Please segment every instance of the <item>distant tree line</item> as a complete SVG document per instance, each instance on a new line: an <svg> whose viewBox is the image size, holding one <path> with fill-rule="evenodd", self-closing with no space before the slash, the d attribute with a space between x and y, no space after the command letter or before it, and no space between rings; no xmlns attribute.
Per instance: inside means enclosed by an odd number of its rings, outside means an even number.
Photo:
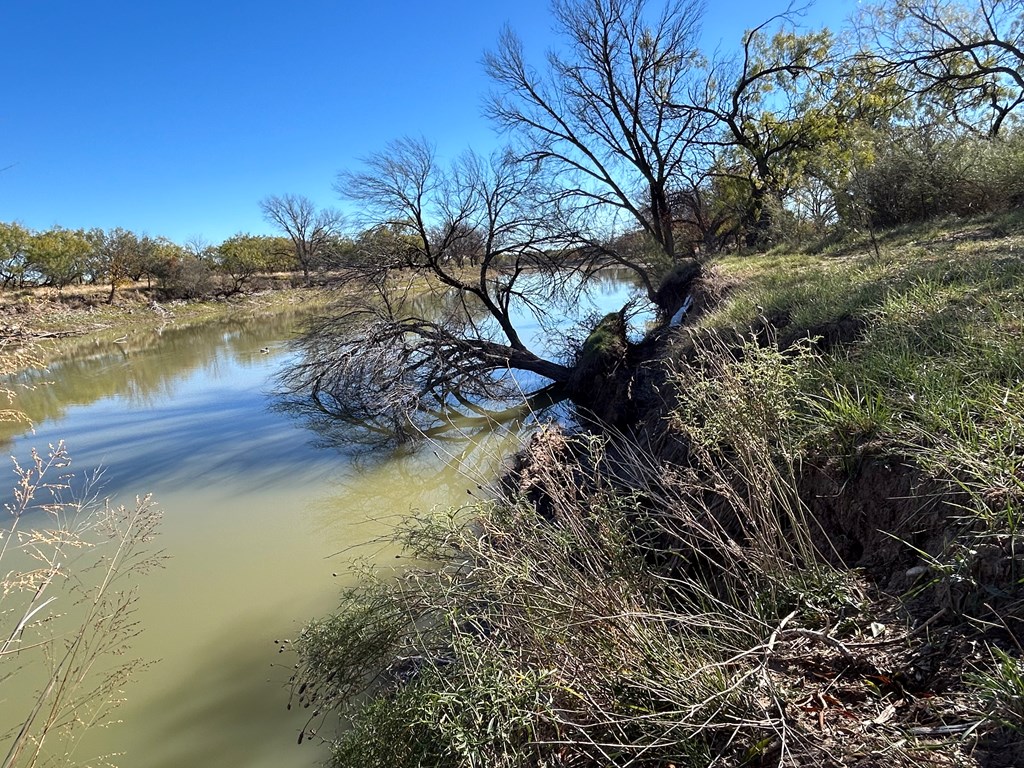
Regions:
<svg viewBox="0 0 1024 768"><path fill-rule="evenodd" d="M305 197L289 195L267 198L260 203L268 221L276 225L283 235L256 235L240 232L215 245L197 237L180 244L163 237L141 235L125 229L70 229L58 226L36 232L16 222L0 223L0 290L45 286L60 290L77 285L107 286L107 300L113 303L119 290L127 286L143 287L160 297L170 299L193 299L246 292L259 282L258 277L276 273L300 274L306 284L316 275L349 267L365 255L369 243L376 254L380 243L388 238L387 232L375 228L353 238L341 233L341 215L332 210L319 210Z"/></svg>

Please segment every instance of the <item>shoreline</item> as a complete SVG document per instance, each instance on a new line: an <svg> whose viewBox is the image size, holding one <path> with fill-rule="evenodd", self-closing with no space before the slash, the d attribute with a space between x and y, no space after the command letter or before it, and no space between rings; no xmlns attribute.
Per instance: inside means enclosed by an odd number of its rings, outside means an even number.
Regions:
<svg viewBox="0 0 1024 768"><path fill-rule="evenodd" d="M44 365L78 344L101 340L115 341L133 332L171 327L181 328L240 315L254 317L295 309L313 311L329 302L329 290L322 286L292 287L276 279L265 286L250 292L214 299L161 301L151 297L154 292L141 285L123 289L114 304L107 304L104 298L110 290L103 286L82 286L59 293L51 288L22 289L0 293L0 349L32 349L37 362ZM14 373L32 365L20 365L5 373Z"/></svg>

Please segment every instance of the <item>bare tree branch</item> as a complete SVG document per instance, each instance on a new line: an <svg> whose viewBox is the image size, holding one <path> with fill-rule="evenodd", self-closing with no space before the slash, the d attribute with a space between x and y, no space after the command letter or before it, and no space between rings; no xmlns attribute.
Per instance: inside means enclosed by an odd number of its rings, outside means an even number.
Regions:
<svg viewBox="0 0 1024 768"><path fill-rule="evenodd" d="M392 237L367 240L369 246L397 248L397 252L369 254L349 274L351 280L333 312L313 326L300 342L304 361L291 372L288 387L305 396L314 409L396 435L433 428L467 403L490 404L520 392L508 374L514 370L531 374L538 390L548 384L569 382L571 368L532 351L516 326L525 314L548 306L567 278L558 270L563 243L549 225L550 195L543 189L539 166L517 162L507 151L486 159L469 153L447 169L439 167L429 143L402 139L367 160L362 172L340 174L337 186L343 195L355 201L377 227L387 227Z"/></svg>
<svg viewBox="0 0 1024 768"><path fill-rule="evenodd" d="M294 245L296 258L302 270L304 279L308 282L311 271L321 265L328 255L331 245L340 233L344 221L340 212L330 209L317 210L315 204L306 197L288 194L279 196L270 196L260 201L260 207L266 220L284 232Z"/></svg>
<svg viewBox="0 0 1024 768"><path fill-rule="evenodd" d="M565 54L549 53L546 69L540 73L527 64L521 41L507 28L500 37L497 48L485 57L486 68L497 87L488 104L487 113L504 129L517 132L523 140L522 159L548 166L562 187L563 201L621 211L655 242L664 266L674 264L680 255L674 232L681 213L674 208L673 187L681 169L690 162L695 139L706 132L711 122L705 114L673 108L702 63L696 44L702 5L696 0L671 0L657 16L648 12L646 0L557 0L554 6L556 20L569 45ZM654 301L657 267L624 258L620 263L637 271Z"/></svg>

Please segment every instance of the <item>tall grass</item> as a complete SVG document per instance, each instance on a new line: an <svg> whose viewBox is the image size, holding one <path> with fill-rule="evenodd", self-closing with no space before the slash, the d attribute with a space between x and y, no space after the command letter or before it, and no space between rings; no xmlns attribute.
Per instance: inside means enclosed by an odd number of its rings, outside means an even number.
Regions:
<svg viewBox="0 0 1024 768"><path fill-rule="evenodd" d="M26 420L25 414L13 407L16 392L10 378L16 373L23 370L40 366L40 360L37 347L12 337L0 336L0 422L20 422Z"/></svg>
<svg viewBox="0 0 1024 768"><path fill-rule="evenodd" d="M947 684L978 702L974 714L960 713L975 737L989 738L993 728L1021 733L1019 669L1024 628L1020 618L1024 603L1024 342L1024 263L1020 256L1020 214L964 222L947 222L887 233L880 261L855 249L817 261L802 255L796 274L767 275L753 259L722 267L727 274L739 275L741 283L724 313L706 318L708 326L741 326L755 317L760 303L787 310L789 338L815 332L817 325L850 313L864 321L859 336L824 354L809 386L811 427L806 438L812 461L840 459L850 477L864 456L894 456L940 484L932 485L949 511L936 549L915 551L923 567L917 569L906 602L942 614L947 623L936 636L951 647L964 642L976 643L980 649ZM799 309L808 295L816 296L810 311ZM912 534L909 529L890 532L900 538ZM837 285L837 270L847 284Z"/></svg>
<svg viewBox="0 0 1024 768"><path fill-rule="evenodd" d="M128 657L131 641L141 630L135 616L138 578L160 561L151 548L160 516L148 497L139 499L133 507L115 506L94 499L64 500L69 487L67 453L60 444L44 456L33 452L30 464L14 466L18 480L0 548L0 560L6 572L0 580L0 641L0 669L6 682L21 675L40 681L34 695L23 701L6 703L5 724L18 707L15 724L6 737L2 766L32 766L54 760L62 764L75 764L77 744L89 728L107 725L110 712L121 701L126 684L139 672L144 662Z"/></svg>
<svg viewBox="0 0 1024 768"><path fill-rule="evenodd" d="M795 487L794 400L810 362L809 352L786 356L777 349L746 348L740 356L715 343L702 348L692 370L676 372L686 380L672 429L682 430L696 457L687 469L665 465L627 438L572 438L548 430L536 438L513 499L433 515L408 529L405 542L425 566L367 582L346 595L339 613L308 626L298 639L295 702L311 708L310 731L320 730L326 718L340 712L346 728L334 743L333 765L555 766L634 765L784 764L829 758L812 732L789 715L793 693L776 667L782 651L802 642L837 660L840 675L853 654L821 624L823 615L860 600L856 580L826 565Z"/></svg>

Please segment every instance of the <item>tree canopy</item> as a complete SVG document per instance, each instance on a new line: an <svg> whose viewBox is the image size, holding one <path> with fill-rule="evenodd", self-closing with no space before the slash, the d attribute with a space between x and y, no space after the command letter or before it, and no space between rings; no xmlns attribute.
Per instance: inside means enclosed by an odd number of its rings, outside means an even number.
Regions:
<svg viewBox="0 0 1024 768"><path fill-rule="evenodd" d="M908 95L922 97L961 126L973 131L982 126L987 135L996 136L1024 100L1024 7L1019 0L890 0L867 7L859 17L859 26L867 44L864 54L878 59L891 71L898 74Z"/></svg>

